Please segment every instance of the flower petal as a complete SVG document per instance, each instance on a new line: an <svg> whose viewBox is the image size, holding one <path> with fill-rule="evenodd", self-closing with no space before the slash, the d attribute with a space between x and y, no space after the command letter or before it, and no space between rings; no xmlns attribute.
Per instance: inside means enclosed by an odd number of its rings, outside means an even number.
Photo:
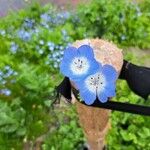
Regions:
<svg viewBox="0 0 150 150"><path fill-rule="evenodd" d="M100 102L104 103L107 102L108 98L105 92L106 91L101 91L101 92L97 94L97 96Z"/></svg>
<svg viewBox="0 0 150 150"><path fill-rule="evenodd" d="M90 74L94 74L98 72L101 72L102 67L101 63L98 62L94 59L90 60L89 61L90 67L87 75Z"/></svg>
<svg viewBox="0 0 150 150"><path fill-rule="evenodd" d="M94 58L94 56L93 49L88 45L83 45L79 47L78 50L79 54L82 55L86 56L88 59Z"/></svg>
<svg viewBox="0 0 150 150"><path fill-rule="evenodd" d="M109 97L113 97L117 94L116 93L115 91L116 87L115 83L109 83L109 86L106 87L105 90L107 96Z"/></svg>
<svg viewBox="0 0 150 150"><path fill-rule="evenodd" d="M115 68L110 65L104 65L102 68L102 73L103 73L105 77L108 82L111 81L116 81L117 77L117 73L115 69L113 69Z"/></svg>
<svg viewBox="0 0 150 150"><path fill-rule="evenodd" d="M72 71L71 73L70 69L68 69L70 65L70 62L65 60L66 59L63 59L60 64L60 71L63 75L68 77L72 76Z"/></svg>
<svg viewBox="0 0 150 150"><path fill-rule="evenodd" d="M90 91L86 85L85 80L78 80L76 83L76 85L80 93L80 96L82 100L84 100L87 105L90 105L95 101L96 97L96 90L92 92Z"/></svg>
<svg viewBox="0 0 150 150"><path fill-rule="evenodd" d="M69 48L65 49L64 54L64 59L69 59L70 60L76 56L77 54L77 49L74 47L67 47Z"/></svg>
<svg viewBox="0 0 150 150"><path fill-rule="evenodd" d="M88 105L89 105L93 104L96 99L96 93L93 93L87 90L83 90L85 91L80 91L80 96L83 101L84 99L84 102Z"/></svg>

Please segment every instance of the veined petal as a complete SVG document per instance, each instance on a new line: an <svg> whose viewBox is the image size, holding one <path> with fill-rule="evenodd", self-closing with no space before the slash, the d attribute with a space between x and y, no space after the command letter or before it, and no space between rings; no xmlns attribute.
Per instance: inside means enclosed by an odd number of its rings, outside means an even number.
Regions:
<svg viewBox="0 0 150 150"><path fill-rule="evenodd" d="M70 65L70 62L65 60L66 59L63 59L60 64L60 70L63 75L68 77L72 76L72 71L71 73L70 69L68 69Z"/></svg>
<svg viewBox="0 0 150 150"><path fill-rule="evenodd" d="M104 103L107 102L108 98L105 92L106 91L102 91L99 93L97 93L97 96L100 102Z"/></svg>
<svg viewBox="0 0 150 150"><path fill-rule="evenodd" d="M106 95L109 97L114 97L116 94L115 89L115 85L116 84L112 83L113 84L112 86L110 82L110 86L105 88Z"/></svg>
<svg viewBox="0 0 150 150"><path fill-rule="evenodd" d="M80 96L83 101L84 99L84 102L88 105L89 105L93 104L96 98L96 93L93 93L87 90L83 90L85 91L80 91Z"/></svg>
<svg viewBox="0 0 150 150"><path fill-rule="evenodd" d="M78 48L79 55L83 55L87 57L89 59L94 58L94 56L93 49L88 45L83 45Z"/></svg>
<svg viewBox="0 0 150 150"><path fill-rule="evenodd" d="M73 47L67 47L69 48L65 49L64 54L64 59L69 59L70 60L76 56L77 56L77 48Z"/></svg>
<svg viewBox="0 0 150 150"><path fill-rule="evenodd" d="M105 77L108 82L111 81L109 82L113 81L116 81L117 77L117 73L115 69L113 69L115 68L109 65L104 65L102 68L102 73L103 73Z"/></svg>
<svg viewBox="0 0 150 150"><path fill-rule="evenodd" d="M94 59L90 60L89 59L90 66L88 75L89 74L94 74L98 72L101 72L102 68L102 67L101 63L98 62Z"/></svg>
<svg viewBox="0 0 150 150"><path fill-rule="evenodd" d="M92 59L89 61L91 66L91 70L96 70L93 72L98 73L96 72L101 72L102 68L102 67L101 63L100 63L94 59Z"/></svg>
<svg viewBox="0 0 150 150"><path fill-rule="evenodd" d="M81 79L77 80L74 80L78 90L83 91L86 89L85 82L84 78L83 80Z"/></svg>
<svg viewBox="0 0 150 150"><path fill-rule="evenodd" d="M96 98L96 89L94 90L95 89L91 90L90 87L86 84L86 80L81 80L77 82L76 83L77 87L80 93L80 96L82 100L84 100L87 105L91 105L93 102L94 104L94 102Z"/></svg>

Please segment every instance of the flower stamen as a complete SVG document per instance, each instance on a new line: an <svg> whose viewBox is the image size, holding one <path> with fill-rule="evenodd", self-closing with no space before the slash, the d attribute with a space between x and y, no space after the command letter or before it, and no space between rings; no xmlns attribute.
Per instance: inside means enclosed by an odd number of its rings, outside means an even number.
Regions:
<svg viewBox="0 0 150 150"><path fill-rule="evenodd" d="M78 75L82 74L86 74L89 68L89 63L86 57L75 57L72 61L71 65L71 69L73 73L74 74Z"/></svg>
<svg viewBox="0 0 150 150"><path fill-rule="evenodd" d="M90 91L95 93L96 91L96 94L104 89L106 81L105 82L105 78L101 73L97 73L95 74L90 76L86 78L85 82L86 84L86 86Z"/></svg>

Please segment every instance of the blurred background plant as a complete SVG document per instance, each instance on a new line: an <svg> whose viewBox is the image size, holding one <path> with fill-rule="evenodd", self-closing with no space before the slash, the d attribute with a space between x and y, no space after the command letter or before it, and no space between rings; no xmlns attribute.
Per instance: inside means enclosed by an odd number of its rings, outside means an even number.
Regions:
<svg viewBox="0 0 150 150"><path fill-rule="evenodd" d="M74 12L70 11L59 11L54 5L47 5L43 7L35 3L32 7L11 14L5 17L0 19L0 149L5 150L16 150L40 147L44 150L71 150L73 149L82 150L85 140L83 133L78 123L78 119L74 106L64 104L62 101L60 105L52 107L52 103L54 99L54 88L63 78L59 72L59 64L63 55L64 49L77 39L89 38L93 38L97 37L113 41L120 47L124 49L124 57L128 60L138 64L144 64L145 59L149 59L150 55L149 50L145 50L147 55L143 56L140 62L128 47L136 47L136 53L140 53L138 48L146 49L150 49L150 4L149 0L144 0L140 3L122 0L117 1L113 0L93 0L85 5L80 5L78 9ZM150 139L150 118L137 115L127 114L119 112L112 112L111 118L112 126L107 138L107 145L110 150L150 150L149 137ZM148 105L149 101L146 102L132 92L124 81L118 81L117 86L117 95L113 100L122 101L128 101L141 104Z"/></svg>

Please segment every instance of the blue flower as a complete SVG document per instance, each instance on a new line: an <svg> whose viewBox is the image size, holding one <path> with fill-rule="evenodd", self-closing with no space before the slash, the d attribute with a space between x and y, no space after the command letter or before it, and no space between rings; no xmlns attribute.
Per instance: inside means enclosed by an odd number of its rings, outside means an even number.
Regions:
<svg viewBox="0 0 150 150"><path fill-rule="evenodd" d="M122 40L126 40L126 36L124 35L122 35L121 38Z"/></svg>
<svg viewBox="0 0 150 150"><path fill-rule="evenodd" d="M83 80L77 81L76 84L79 90L81 99L84 100L87 105L89 105L93 104L97 97L99 101L103 103L107 102L108 98L111 97L115 96L115 89L116 84L115 84L117 77L117 73L115 69L111 66L109 65L105 65L102 67L100 63L100 67L92 74L88 76Z"/></svg>
<svg viewBox="0 0 150 150"><path fill-rule="evenodd" d="M10 51L15 54L17 51L19 47L15 42L11 42L11 44Z"/></svg>
<svg viewBox="0 0 150 150"><path fill-rule="evenodd" d="M4 36L6 33L6 31L4 30L0 30L0 35Z"/></svg>
<svg viewBox="0 0 150 150"><path fill-rule="evenodd" d="M90 74L98 68L99 66L98 62L95 60L93 50L89 45L83 45L78 48L78 49L74 47L70 47L65 50L64 52L64 56L62 61L61 62L60 66L60 70L64 75L68 77L72 80L80 80Z"/></svg>
<svg viewBox="0 0 150 150"><path fill-rule="evenodd" d="M58 63L55 62L53 67L56 68L58 68L59 67Z"/></svg>
<svg viewBox="0 0 150 150"><path fill-rule="evenodd" d="M44 52L41 48L38 52L40 52L38 53L42 55Z"/></svg>
<svg viewBox="0 0 150 150"><path fill-rule="evenodd" d="M49 41L47 44L48 47L50 51L54 51L55 47L55 44L54 43Z"/></svg>
<svg viewBox="0 0 150 150"><path fill-rule="evenodd" d="M35 20L27 18L25 18L23 25L24 27L29 28L33 28L34 24L35 24Z"/></svg>
<svg viewBox="0 0 150 150"><path fill-rule="evenodd" d="M43 14L41 14L40 19L41 17L42 21L47 22L51 22L52 20L52 18L49 14L45 13Z"/></svg>
<svg viewBox="0 0 150 150"><path fill-rule="evenodd" d="M42 40L40 40L39 43L40 45L44 45L44 41Z"/></svg>
<svg viewBox="0 0 150 150"><path fill-rule="evenodd" d="M5 94L3 95L10 96L11 95L11 91L8 89L2 89L1 91L0 89L0 94Z"/></svg>
<svg viewBox="0 0 150 150"><path fill-rule="evenodd" d="M29 41L31 38L32 34L31 33L26 31L23 29L22 29L18 31L18 37L25 41Z"/></svg>

